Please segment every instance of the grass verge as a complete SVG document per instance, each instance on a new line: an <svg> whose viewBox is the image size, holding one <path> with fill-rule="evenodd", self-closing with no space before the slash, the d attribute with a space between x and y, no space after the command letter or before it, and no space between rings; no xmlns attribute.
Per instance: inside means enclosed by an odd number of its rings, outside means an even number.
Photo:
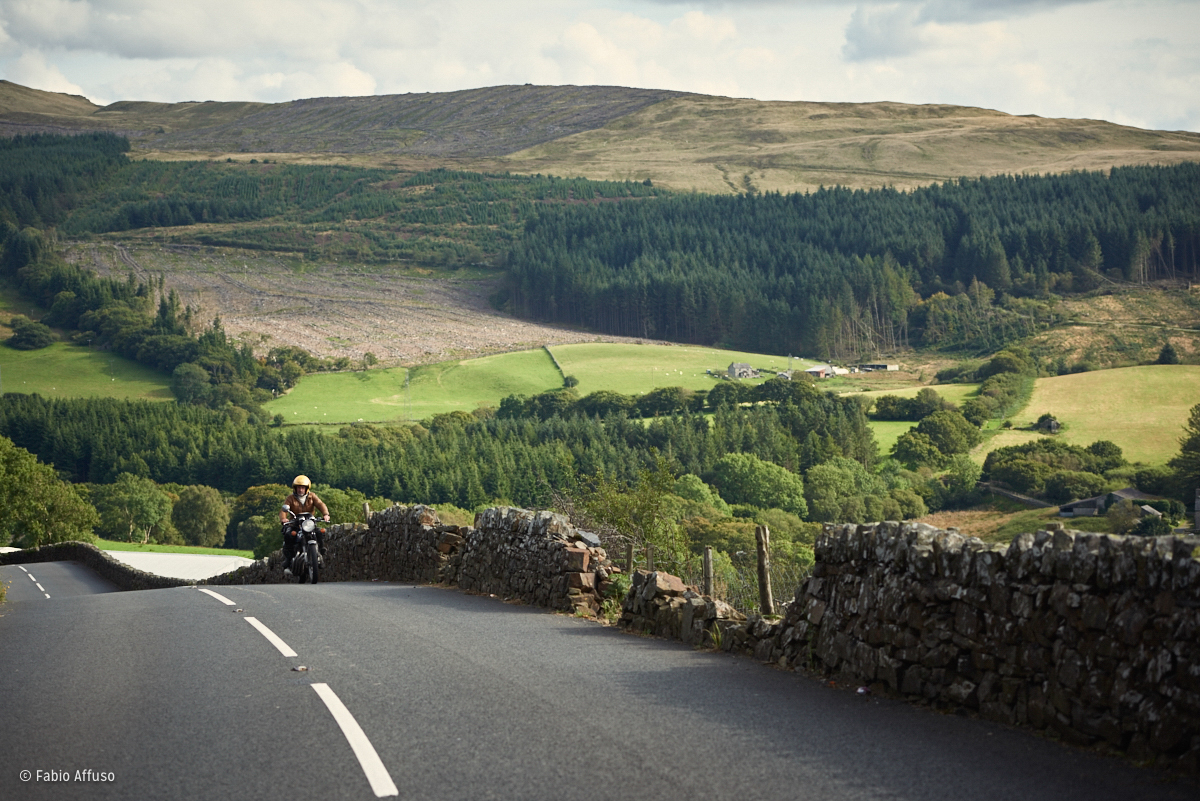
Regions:
<svg viewBox="0 0 1200 801"><path fill-rule="evenodd" d="M152 553L170 553L245 557L250 559L254 558L253 552L248 550L169 545L132 543L97 539L94 545L101 550L110 551L122 551Z"/></svg>

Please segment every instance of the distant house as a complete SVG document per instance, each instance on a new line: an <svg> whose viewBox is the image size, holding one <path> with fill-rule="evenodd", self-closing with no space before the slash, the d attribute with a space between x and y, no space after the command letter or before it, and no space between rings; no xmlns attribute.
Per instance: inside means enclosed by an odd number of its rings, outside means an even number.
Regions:
<svg viewBox="0 0 1200 801"><path fill-rule="evenodd" d="M868 364L863 364L859 365L859 369L864 372L879 371L898 371L901 367L897 364L875 363Z"/></svg>
<svg viewBox="0 0 1200 801"><path fill-rule="evenodd" d="M1109 507L1123 500L1137 501L1158 500L1157 496L1145 494L1132 487L1127 488L1085 499L1070 502L1059 507L1059 515L1065 517L1097 516L1105 514Z"/></svg>
<svg viewBox="0 0 1200 801"><path fill-rule="evenodd" d="M731 363L728 368L728 374L730 378L738 379L745 378L752 378L760 376L758 371L753 369L748 363Z"/></svg>

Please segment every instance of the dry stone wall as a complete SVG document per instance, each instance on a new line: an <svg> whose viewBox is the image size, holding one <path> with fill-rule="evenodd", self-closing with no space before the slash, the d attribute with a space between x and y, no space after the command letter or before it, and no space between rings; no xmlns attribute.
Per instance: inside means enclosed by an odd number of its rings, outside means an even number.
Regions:
<svg viewBox="0 0 1200 801"><path fill-rule="evenodd" d="M1139 759L1151 759L1195 773L1200 767L1200 538L1138 538L1070 531L1060 528L1017 536L1009 546L995 546L921 524L882 523L864 526L827 526L815 546L816 564L812 577L800 587L782 619L754 617L742 624L705 613L702 639L684 623L685 610L709 602L684 589L677 592L657 580L655 594L664 597L654 618L655 631L750 654L785 667L803 668L935 704L973 709L986 718L1051 731L1075 745L1103 744Z"/></svg>
<svg viewBox="0 0 1200 801"><path fill-rule="evenodd" d="M369 524L330 525L326 538L327 554L322 581L384 580L441 583L554 609L592 615L599 612L613 574L619 571L592 535L576 530L563 515L503 507L489 509L477 515L474 526L443 525L432 507L418 506L395 506L372 515ZM283 578L282 553L277 553L235 571L200 582L212 585L277 583L296 580Z"/></svg>
<svg viewBox="0 0 1200 801"><path fill-rule="evenodd" d="M90 543L74 542L65 542L0 554L0 564L24 564L53 561L74 561L86 565L99 575L123 590L159 589L189 585L193 583L183 579L158 576L132 567L113 558Z"/></svg>

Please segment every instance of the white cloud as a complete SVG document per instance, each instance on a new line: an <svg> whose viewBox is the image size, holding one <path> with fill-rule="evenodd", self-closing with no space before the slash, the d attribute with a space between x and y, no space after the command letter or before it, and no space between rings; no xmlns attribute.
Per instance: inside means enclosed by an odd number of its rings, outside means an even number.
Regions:
<svg viewBox="0 0 1200 801"><path fill-rule="evenodd" d="M862 61L908 55L922 48L924 44L918 25L918 12L908 5L893 4L881 7L861 7L856 8L845 31L846 42L842 52L848 61Z"/></svg>
<svg viewBox="0 0 1200 801"><path fill-rule="evenodd" d="M35 50L27 50L6 66L4 71L9 80L22 85L46 91L78 95L85 95L83 88L66 78L56 66L47 62L43 54Z"/></svg>
<svg viewBox="0 0 1200 801"><path fill-rule="evenodd" d="M1051 116L1090 116L1154 127L1200 127L1200 2L1173 0L670 0L253 0L0 0L0 75L17 82L81 92L92 98L170 100L196 99L273 101L326 95L452 90L499 84L614 84L788 100L948 102Z"/></svg>

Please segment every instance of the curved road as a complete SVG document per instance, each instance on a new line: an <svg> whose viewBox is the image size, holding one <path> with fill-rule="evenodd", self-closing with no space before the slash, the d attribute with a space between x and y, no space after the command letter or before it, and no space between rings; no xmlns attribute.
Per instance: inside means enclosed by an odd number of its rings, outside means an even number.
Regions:
<svg viewBox="0 0 1200 801"><path fill-rule="evenodd" d="M1013 799L1195 799L1196 788L1003 727L846 692L742 658L694 651L675 643L627 635L589 622L440 588L384 583L261 586L114 592L77 564L54 563L0 567L0 578L13 586L0 615L0 799L368 799L391 794L407 799L737 799Z"/></svg>

